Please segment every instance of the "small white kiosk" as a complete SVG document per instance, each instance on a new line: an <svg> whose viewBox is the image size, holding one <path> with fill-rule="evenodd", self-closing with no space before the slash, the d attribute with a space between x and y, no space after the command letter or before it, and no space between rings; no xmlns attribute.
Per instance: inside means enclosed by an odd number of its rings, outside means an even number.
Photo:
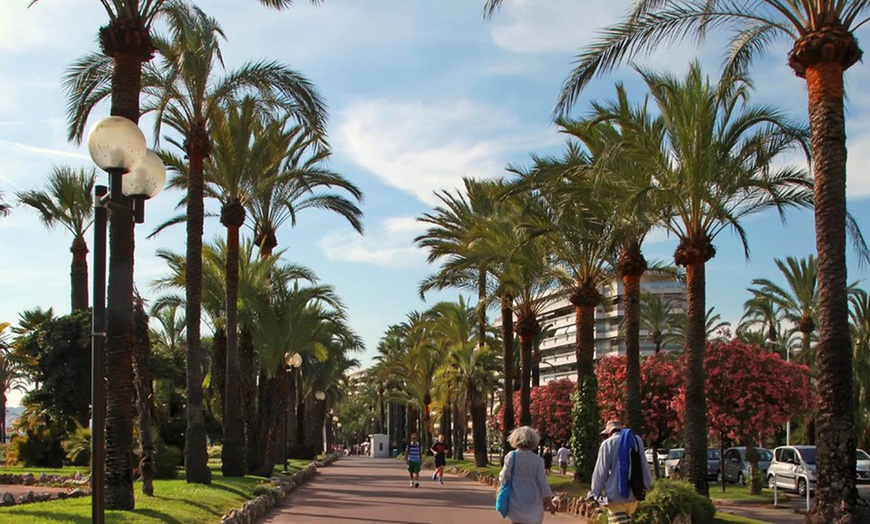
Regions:
<svg viewBox="0 0 870 524"><path fill-rule="evenodd" d="M389 458L390 454L389 449L389 439L388 435L378 433L369 435L370 445L369 453L372 458Z"/></svg>

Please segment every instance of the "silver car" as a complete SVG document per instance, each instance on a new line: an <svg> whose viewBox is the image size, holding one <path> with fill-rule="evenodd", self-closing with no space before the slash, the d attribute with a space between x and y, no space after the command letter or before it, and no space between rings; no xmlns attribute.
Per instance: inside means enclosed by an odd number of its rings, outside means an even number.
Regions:
<svg viewBox="0 0 870 524"><path fill-rule="evenodd" d="M746 456L746 447L732 447L725 451L723 458L723 474L727 482L736 483L742 485L746 485L747 481L750 477L750 463ZM764 479L766 474L773 456L772 451L762 448L755 448L758 455L757 469Z"/></svg>
<svg viewBox="0 0 870 524"><path fill-rule="evenodd" d="M857 452L856 463L856 479L858 483L870 483L870 456L864 451L858 448Z"/></svg>
<svg viewBox="0 0 870 524"><path fill-rule="evenodd" d="M797 491L799 495L805 496L808 488L811 493L815 490L816 480L816 446L782 446L775 448L773 459L770 463L767 474L768 485L771 489L775 486L784 489Z"/></svg>
<svg viewBox="0 0 870 524"><path fill-rule="evenodd" d="M686 451L682 448L675 448L668 451L668 454L663 463L665 477L670 478L675 473L679 473L679 464Z"/></svg>

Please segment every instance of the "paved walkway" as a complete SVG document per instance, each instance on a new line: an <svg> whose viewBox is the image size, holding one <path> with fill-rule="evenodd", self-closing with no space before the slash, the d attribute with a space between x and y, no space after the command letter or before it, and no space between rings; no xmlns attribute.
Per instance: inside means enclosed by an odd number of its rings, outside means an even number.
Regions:
<svg viewBox="0 0 870 524"><path fill-rule="evenodd" d="M779 507L773 507L772 505L726 504L717 504L717 511L755 519L761 521L771 524L800 524L804 522L804 515L794 511L791 506Z"/></svg>
<svg viewBox="0 0 870 524"><path fill-rule="evenodd" d="M314 479L291 494L282 507L275 509L260 521L266 523L370 523L407 524L447 523L502 524L506 523L494 509L495 490L484 484L445 474L445 485L431 481L432 470L421 472L420 488L409 487L407 472L402 462L390 459L376 459L361 457L346 457L320 470ZM578 519L563 515L548 515L544 519L544 523L578 523Z"/></svg>

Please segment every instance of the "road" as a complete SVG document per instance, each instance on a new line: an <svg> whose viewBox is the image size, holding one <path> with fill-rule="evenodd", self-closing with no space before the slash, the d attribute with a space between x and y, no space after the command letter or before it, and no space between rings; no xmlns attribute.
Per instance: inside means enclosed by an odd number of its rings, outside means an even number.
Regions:
<svg viewBox="0 0 870 524"><path fill-rule="evenodd" d="M419 489L409 487L407 473L403 463L390 459L375 459L364 457L346 457L325 468L319 469L316 478L293 492L282 507L275 509L259 522L275 524L282 523L355 523L420 524L454 522L467 522L477 524L502 524L506 523L494 509L495 489L467 479L446 475L443 486L431 480L431 471L422 471ZM558 514L545 516L544 523L578 523L578 518Z"/></svg>

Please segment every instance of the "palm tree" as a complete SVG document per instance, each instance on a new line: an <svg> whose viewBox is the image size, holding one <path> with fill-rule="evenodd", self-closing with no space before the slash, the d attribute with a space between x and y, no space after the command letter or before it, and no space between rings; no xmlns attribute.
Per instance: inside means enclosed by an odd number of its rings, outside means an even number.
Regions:
<svg viewBox="0 0 870 524"><path fill-rule="evenodd" d="M655 356L660 353L666 335L670 330L674 322L673 316L677 307L681 305L681 301L675 297L666 297L662 295L648 292L643 292L641 296L640 319L640 328L644 330L655 346Z"/></svg>
<svg viewBox="0 0 870 524"><path fill-rule="evenodd" d="M794 324L796 330L801 333L802 343L801 351L805 355L809 354L812 334L816 328L815 322L817 314L818 301L817 280L817 264L814 256L810 255L804 259L797 259L793 257L787 257L785 261L778 259L773 260L787 283L785 288L766 278L755 279L751 282L757 288L751 288L750 292L756 296L769 301L781 310L787 320Z"/></svg>
<svg viewBox="0 0 870 524"><path fill-rule="evenodd" d="M751 214L774 206L782 215L786 207L811 204L810 183L805 173L792 167L773 169L771 163L791 147L805 145L806 130L786 122L779 112L767 107L757 108L738 103L746 97L747 80L739 75L722 77L715 85L705 78L697 63L693 63L684 79L640 71L660 114L636 125L649 131L646 138L626 148L638 164L647 166L654 173L655 191L665 212L662 226L680 240L673 261L687 271L687 405L685 418L688 476L701 494L709 492L705 478L706 450L706 406L703 365L705 342L705 263L716 254L712 242L719 233L729 227L738 233L748 257L748 241L739 221Z"/></svg>
<svg viewBox="0 0 870 524"><path fill-rule="evenodd" d="M187 366L187 411L188 425L185 437L185 471L188 482L210 483L211 473L207 465L206 437L202 404L202 359L200 329L202 281L202 241L204 210L204 163L212 151L211 121L227 102L242 92L255 96L264 104L292 110L314 136L323 136L325 108L311 84L300 75L275 62L251 62L221 78L214 78L214 70L223 63L219 43L224 34L217 22L197 8L181 2L170 2L163 7L163 15L169 27L169 38L155 37L155 45L163 57L161 65L148 70L147 92L153 96L148 109L156 111L155 136L160 137L162 125L167 125L184 137L183 144L172 142L186 153L189 163L186 182L187 196L186 306L188 355Z"/></svg>
<svg viewBox="0 0 870 524"><path fill-rule="evenodd" d="M680 312L671 315L671 322L669 325L669 332L663 338L664 342L677 345L684 349L688 343L689 332L690 330L688 317L686 313ZM730 323L722 320L721 315L714 312L715 308L711 306L706 312L704 318L704 337L705 343L716 337L717 332L730 327Z"/></svg>
<svg viewBox="0 0 870 524"><path fill-rule="evenodd" d="M755 290L751 288L748 290L753 296L744 303L744 314L737 329L738 333L747 332L754 328L759 327L762 334L762 348L766 345L774 345L780 339L780 332L779 325L783 315L780 307L767 297Z"/></svg>
<svg viewBox="0 0 870 524"><path fill-rule="evenodd" d="M426 232L415 239L417 245L429 250L427 263L444 260L439 271L425 279L419 286L421 298L430 290L451 287L467 289L477 293L477 336L478 346L482 346L486 338L486 308L490 291L497 287L497 274L491 267L493 253L488 253L483 249L481 239L487 232L491 224L504 210L504 205L499 201L505 185L497 182L483 181L463 177L464 192L437 191L436 196L441 202L432 212L422 215L418 220L430 225ZM507 439L513 428L514 355L513 340L513 297L505 290L496 293L500 300L503 337L503 383L504 429L502 435L502 449L510 450ZM502 255L500 248L494 255Z"/></svg>
<svg viewBox="0 0 870 524"><path fill-rule="evenodd" d="M364 199L361 191L352 183L339 174L324 168L332 153L320 141L308 134L302 126L290 125L293 114L287 114L278 119L278 123L270 124L264 131L264 142L272 146L262 154L274 159L276 168L255 182L247 209L252 218L254 241L264 259L270 256L278 245L277 234L280 227L289 221L291 227L295 227L298 214L304 209L320 209L333 212L347 220L356 231L362 232L361 212L357 205ZM350 198L345 197L342 193L347 193Z"/></svg>
<svg viewBox="0 0 870 524"><path fill-rule="evenodd" d="M846 450L855 446L851 436L853 413L851 406L851 354L848 325L845 246L847 225L845 184L846 178L846 145L843 73L859 60L862 53L853 32L866 23L870 0L814 0L738 2L686 0L672 2L639 0L630 14L621 22L604 30L602 36L578 56L577 64L564 85L556 110L565 114L570 109L591 79L626 61L630 62L663 44L677 42L691 34L703 39L712 27L732 28L731 49L725 63L727 74L747 68L755 58L780 40L792 41L788 64L798 77L806 79L812 143L812 156L815 193L816 245L819 258L819 388L821 413L818 496L807 522L832 522L855 511L854 461ZM484 13L490 17L503 0L487 0Z"/></svg>
<svg viewBox="0 0 870 524"><path fill-rule="evenodd" d="M1 190L0 193L0 216L6 216L10 214L11 212L11 206L3 201L3 194Z"/></svg>
<svg viewBox="0 0 870 524"><path fill-rule="evenodd" d="M465 404L467 410L471 412L475 465L484 468L487 463L486 422L486 400L490 392L497 388L498 354L488 345L478 346L473 330L475 319L475 310L467 306L461 294L457 302L441 302L430 309L431 317L432 335L447 356L445 364L438 372L438 378L443 382L445 387L455 393L456 402Z"/></svg>
<svg viewBox="0 0 870 524"><path fill-rule="evenodd" d="M856 420L856 434L860 447L866 450L870 443L870 414L862 406L867 406L870 401L870 294L862 289L853 288L849 294L850 309L851 331L854 348L854 367Z"/></svg>
<svg viewBox="0 0 870 524"><path fill-rule="evenodd" d="M3 416L0 420L0 441L5 442L7 433L5 416L6 412L7 392L11 389L23 386L25 378L20 369L13 355L13 346L5 330L11 326L7 321L0 324L0 412Z"/></svg>
<svg viewBox="0 0 870 524"><path fill-rule="evenodd" d="M73 241L70 250L73 255L71 269L71 306L73 311L88 309L88 277L87 256L88 250L84 235L91 223L92 207L92 193L96 174L95 170L75 169L68 166L58 166L53 169L49 176L46 189L16 192L19 202L34 209L39 213L42 222L48 229L60 225L73 235Z"/></svg>
<svg viewBox="0 0 870 524"><path fill-rule="evenodd" d="M611 237L617 256L615 267L623 282L624 328L626 355L626 411L628 426L639 432L642 426L640 381L640 318L641 278L649 267L641 249L644 239L658 222L660 213L654 200L655 192L649 192L654 174L631 162L631 157L620 153L622 144L631 143L633 134L646 133L644 128L636 128L633 124L647 121L645 105L635 107L630 102L623 86L618 84L616 100L600 104L594 103L592 114L582 121L559 120L564 133L581 140L594 159L592 171L595 175L598 197L612 206L608 220L612 226ZM599 121L598 115L606 115L607 122Z"/></svg>

